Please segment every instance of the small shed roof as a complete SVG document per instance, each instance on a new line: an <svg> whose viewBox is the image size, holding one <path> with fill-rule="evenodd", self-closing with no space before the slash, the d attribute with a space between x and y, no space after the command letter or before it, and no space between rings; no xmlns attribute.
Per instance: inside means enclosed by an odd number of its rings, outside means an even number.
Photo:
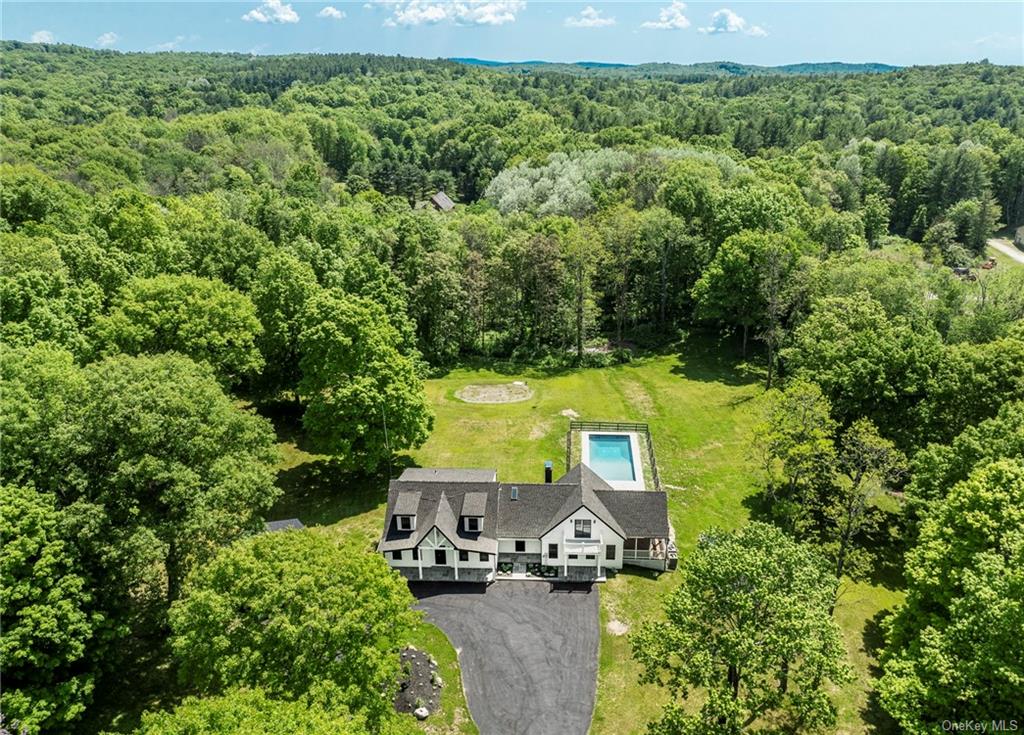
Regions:
<svg viewBox="0 0 1024 735"><path fill-rule="evenodd" d="M440 210L446 212L454 210L455 205L449 196L443 191L439 191L430 198L431 203Z"/></svg>
<svg viewBox="0 0 1024 735"><path fill-rule="evenodd" d="M264 522L266 532L273 532L291 529L301 530L305 528L304 524L297 518L287 519Z"/></svg>

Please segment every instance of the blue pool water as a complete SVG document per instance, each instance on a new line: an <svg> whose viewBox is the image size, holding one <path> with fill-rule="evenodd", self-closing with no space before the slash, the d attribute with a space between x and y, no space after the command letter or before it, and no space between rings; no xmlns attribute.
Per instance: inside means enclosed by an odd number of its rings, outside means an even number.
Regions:
<svg viewBox="0 0 1024 735"><path fill-rule="evenodd" d="M589 465L599 476L608 481L632 481L636 480L630 437L625 435L589 434L588 438L589 444Z"/></svg>

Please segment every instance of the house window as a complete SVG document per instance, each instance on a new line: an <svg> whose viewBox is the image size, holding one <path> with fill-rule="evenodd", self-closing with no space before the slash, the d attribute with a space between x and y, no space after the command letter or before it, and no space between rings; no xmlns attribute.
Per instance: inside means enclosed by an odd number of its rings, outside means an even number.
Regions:
<svg viewBox="0 0 1024 735"><path fill-rule="evenodd" d="M398 528L400 530L412 530L412 516L397 516Z"/></svg>
<svg viewBox="0 0 1024 735"><path fill-rule="evenodd" d="M578 555L576 554L569 554L568 557L569 560L576 560L578 559Z"/></svg>
<svg viewBox="0 0 1024 735"><path fill-rule="evenodd" d="M615 545L606 545L606 560L616 560L616 549Z"/></svg>
<svg viewBox="0 0 1024 735"><path fill-rule="evenodd" d="M487 552L480 552L479 555L480 561L483 562L489 561L489 553Z"/></svg>
<svg viewBox="0 0 1024 735"><path fill-rule="evenodd" d="M467 551L461 550L457 553L459 553L459 561L465 562L469 562L469 552Z"/></svg>
<svg viewBox="0 0 1024 735"><path fill-rule="evenodd" d="M552 559L558 559L558 544L554 543L550 543L548 547L548 557Z"/></svg>
<svg viewBox="0 0 1024 735"><path fill-rule="evenodd" d="M446 551L443 549L435 549L434 554L434 563L438 565L446 565Z"/></svg>
<svg viewBox="0 0 1024 735"><path fill-rule="evenodd" d="M525 552L525 540L515 540L515 552L520 553Z"/></svg>
<svg viewBox="0 0 1024 735"><path fill-rule="evenodd" d="M591 520L587 519L577 519L574 523L574 538L591 538Z"/></svg>
<svg viewBox="0 0 1024 735"><path fill-rule="evenodd" d="M589 554L585 556L586 561L587 560L595 560L597 556Z"/></svg>
<svg viewBox="0 0 1024 735"><path fill-rule="evenodd" d="M480 518L476 517L465 517L465 530L468 532L480 532Z"/></svg>
<svg viewBox="0 0 1024 735"><path fill-rule="evenodd" d="M416 561L419 560L419 553L418 548L413 548L412 551L412 560Z"/></svg>
<svg viewBox="0 0 1024 735"><path fill-rule="evenodd" d="M392 559L395 560L402 560L403 556L403 554L401 550L394 550L396 551L392 551Z"/></svg>

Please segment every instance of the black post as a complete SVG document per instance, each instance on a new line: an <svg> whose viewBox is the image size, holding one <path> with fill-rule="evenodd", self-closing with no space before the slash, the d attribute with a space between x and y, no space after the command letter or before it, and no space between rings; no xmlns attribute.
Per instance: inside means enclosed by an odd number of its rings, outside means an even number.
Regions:
<svg viewBox="0 0 1024 735"><path fill-rule="evenodd" d="M546 460L544 464L544 482L547 484L551 484L553 481L553 462L550 460Z"/></svg>

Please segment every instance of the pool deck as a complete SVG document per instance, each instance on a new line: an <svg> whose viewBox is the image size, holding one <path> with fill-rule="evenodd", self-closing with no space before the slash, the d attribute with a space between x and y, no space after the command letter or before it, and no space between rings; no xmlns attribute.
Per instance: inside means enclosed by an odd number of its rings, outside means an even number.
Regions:
<svg viewBox="0 0 1024 735"><path fill-rule="evenodd" d="M640 436L637 432L623 431L581 431L581 461L589 467L593 468L590 459L590 436L628 436L630 441L631 462L634 475L634 480L612 480L604 478L609 485L617 490L637 490L642 491L647 489L644 477Z"/></svg>

